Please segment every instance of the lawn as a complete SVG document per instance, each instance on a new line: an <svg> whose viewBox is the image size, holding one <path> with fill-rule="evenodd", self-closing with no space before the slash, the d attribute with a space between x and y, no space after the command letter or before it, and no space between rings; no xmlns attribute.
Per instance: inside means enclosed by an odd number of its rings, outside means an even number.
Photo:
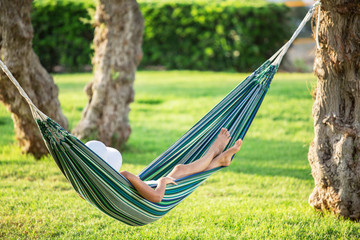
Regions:
<svg viewBox="0 0 360 240"><path fill-rule="evenodd" d="M212 176L182 203L158 221L142 227L130 227L114 220L92 207L77 195L50 157L36 161L33 157L22 155L14 138L13 127L10 115L3 106L0 106L0 238L11 239L209 239L360 239L360 224L340 219L329 213L321 214L313 210L307 202L313 187L313 180L307 158L308 147L313 137L313 124L311 114L312 103L311 90L314 84L314 77L310 74L292 74L278 73L275 77L269 91L257 116L246 136L241 150L230 166ZM144 71L137 74L135 102L131 104L130 120L133 132L130 139L122 151L124 162L122 169L137 173L177 139L208 111L235 86L247 76L244 74L183 71L155 72ZM92 79L91 74L54 75L56 82L60 89L60 99L64 113L68 118L72 129L80 119L82 110L87 100L83 90L86 83Z"/></svg>

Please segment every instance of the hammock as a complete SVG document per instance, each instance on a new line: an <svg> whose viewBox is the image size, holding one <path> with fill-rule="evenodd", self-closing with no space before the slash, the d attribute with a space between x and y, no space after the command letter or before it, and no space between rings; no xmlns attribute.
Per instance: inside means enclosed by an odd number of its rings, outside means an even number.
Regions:
<svg viewBox="0 0 360 240"><path fill-rule="evenodd" d="M144 199L128 181L79 140L64 129L58 124L43 113L35 106L1 60L0 65L30 106L34 118L40 130L46 145L49 151L59 168L78 194L102 212L128 225L139 226L147 224L159 219L186 198L203 182L211 175L221 169L221 167L182 178L176 180L177 185L167 186L163 200L159 203L154 203ZM166 175L178 164L188 164L201 157L209 148L221 128L227 128L232 137L226 149L239 139L243 139L261 104L272 80L284 55L293 41L305 24L311 17L314 10L314 6L308 13L292 37L281 49L236 87L208 113L186 133L163 153L138 174L142 180L156 180Z"/></svg>

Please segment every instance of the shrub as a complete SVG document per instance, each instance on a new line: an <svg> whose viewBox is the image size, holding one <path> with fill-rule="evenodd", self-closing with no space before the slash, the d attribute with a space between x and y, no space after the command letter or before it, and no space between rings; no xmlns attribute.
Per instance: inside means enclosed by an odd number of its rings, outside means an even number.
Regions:
<svg viewBox="0 0 360 240"><path fill-rule="evenodd" d="M226 70L245 71L252 70L272 55L284 42L289 36L289 23L287 15L288 8L283 5L268 4L252 5L235 2L221 2L177 3L142 3L141 8L146 22L143 47L145 56L140 66L155 65L164 65L168 69Z"/></svg>
<svg viewBox="0 0 360 240"><path fill-rule="evenodd" d="M145 25L143 47L144 56L139 68L144 68L148 66L163 66L167 69L186 69L228 71L251 71L268 58L288 39L291 29L287 14L288 8L283 5L268 4L261 0L251 2L244 0L242 1L225 1L221 2L199 1L170 2L166 1L148 1L140 2L140 7L145 19ZM35 2L32 17L35 33L33 45L41 60L49 71L56 65L62 65L69 71L79 70L83 65L90 64L92 51L91 46L93 35L92 25L88 23L93 16L89 16L88 9L95 9L93 1L61 1L39 0Z"/></svg>
<svg viewBox="0 0 360 240"><path fill-rule="evenodd" d="M87 10L96 8L92 2L78 1L64 1L38 0L33 3L32 20L34 31L33 48L38 55L42 64L48 71L53 71L54 66L61 66L67 71L80 71L84 65L91 65L91 59L92 49L91 47L94 29L89 22L91 18Z"/></svg>

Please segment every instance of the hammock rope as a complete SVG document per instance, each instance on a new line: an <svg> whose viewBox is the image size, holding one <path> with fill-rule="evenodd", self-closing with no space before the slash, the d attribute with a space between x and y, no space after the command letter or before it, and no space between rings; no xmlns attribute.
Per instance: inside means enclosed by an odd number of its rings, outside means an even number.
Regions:
<svg viewBox="0 0 360 240"><path fill-rule="evenodd" d="M317 5L318 9L317 21L316 28L316 41L317 49L320 50L321 48L319 42L319 28L320 22L321 6L321 1L319 0L314 4L314 10Z"/></svg>
<svg viewBox="0 0 360 240"><path fill-rule="evenodd" d="M71 184L76 192L91 204L106 214L126 224L134 226L141 226L156 221L181 202L189 195L211 175L221 169L221 167L182 178L176 180L177 184L167 186L163 200L159 203L154 203L144 199L128 181L79 140L39 110L21 87L4 63L0 59L0 66L28 103L34 118L41 132L44 141L51 155L64 175ZM316 6L314 5L310 10L289 41L269 59L237 86L187 132L157 158L140 172L139 177L143 180L155 180L167 175L177 164L188 164L198 159L208 150L222 126L228 129L232 137L226 149L233 145L236 140L244 138L268 90L272 80L284 55L305 24L311 17Z"/></svg>

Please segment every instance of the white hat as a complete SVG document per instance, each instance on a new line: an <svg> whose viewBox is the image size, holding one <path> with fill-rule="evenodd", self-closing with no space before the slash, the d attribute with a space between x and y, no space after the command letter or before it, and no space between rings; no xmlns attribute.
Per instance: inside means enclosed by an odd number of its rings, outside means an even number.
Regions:
<svg viewBox="0 0 360 240"><path fill-rule="evenodd" d="M116 149L110 147L106 147L102 142L95 140L94 140L87 142L85 145L88 147L106 162L113 168L117 171L119 171L121 167L122 163L122 157L119 151Z"/></svg>

